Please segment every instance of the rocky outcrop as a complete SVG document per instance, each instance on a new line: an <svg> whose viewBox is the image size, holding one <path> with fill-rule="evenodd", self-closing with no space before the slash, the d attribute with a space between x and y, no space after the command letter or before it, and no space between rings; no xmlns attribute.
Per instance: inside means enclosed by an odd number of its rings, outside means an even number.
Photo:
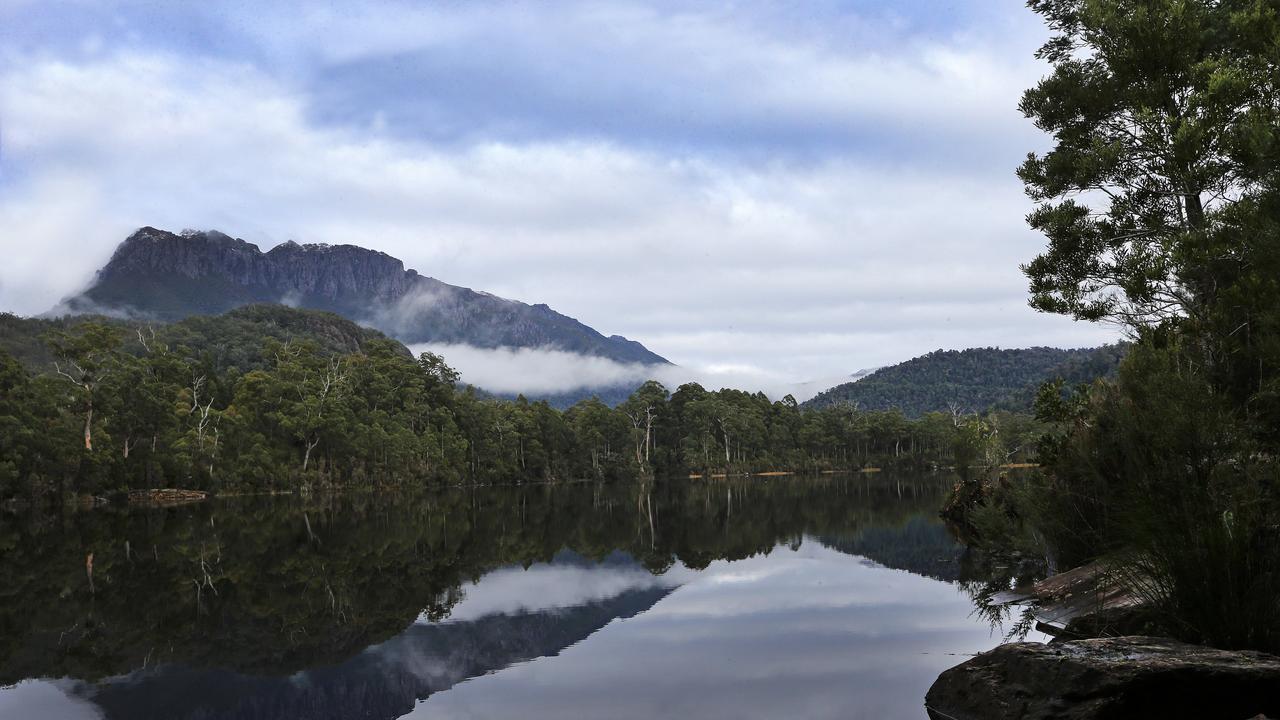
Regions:
<svg viewBox="0 0 1280 720"><path fill-rule="evenodd" d="M667 364L666 360L633 341L617 335L609 337L542 304L531 305L448 284L405 268L400 259L358 246L285 243L263 252L255 245L215 231L176 234L145 226L123 242L86 291L65 301L55 312L99 313L175 321L191 315L215 315L251 303L277 303L334 312L376 328L406 343L437 342L485 347L552 348L613 359L624 363Z"/></svg>
<svg viewBox="0 0 1280 720"><path fill-rule="evenodd" d="M1155 637L1131 636L1049 644L1017 643L1002 645L944 672L926 694L926 705L933 720L1099 720L1128 718L1195 719L1216 718L1242 720L1260 715L1280 718L1280 657L1245 651L1224 651Z"/></svg>

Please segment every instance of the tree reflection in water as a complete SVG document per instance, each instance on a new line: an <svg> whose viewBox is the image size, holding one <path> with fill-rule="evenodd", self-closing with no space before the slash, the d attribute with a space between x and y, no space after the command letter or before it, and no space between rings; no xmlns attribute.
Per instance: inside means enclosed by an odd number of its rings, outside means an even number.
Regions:
<svg viewBox="0 0 1280 720"><path fill-rule="evenodd" d="M855 476L662 482L632 485L572 484L471 488L406 495L351 495L316 498L233 498L167 509L108 508L47 514L8 515L0 531L0 685L32 678L71 678L75 694L89 697L111 717L347 717L355 707L366 717L394 717L411 709L414 702L457 682L531 658L556 654L616 619L642 613L680 584L677 575L723 560L741 560L814 536L828 547L936 579L962 581L961 549L935 516L949 479L937 476L875 479ZM559 572L525 575L544 584L507 591L512 607L480 603L485 587L499 588L503 567L527 567L547 562ZM565 569L581 568L597 590L586 591ZM84 566L88 553L94 554L92 590Z"/></svg>

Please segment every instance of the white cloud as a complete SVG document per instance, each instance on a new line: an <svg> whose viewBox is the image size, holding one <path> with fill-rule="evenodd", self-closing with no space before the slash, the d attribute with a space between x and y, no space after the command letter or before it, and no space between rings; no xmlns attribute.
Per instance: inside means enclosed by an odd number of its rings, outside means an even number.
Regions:
<svg viewBox="0 0 1280 720"><path fill-rule="evenodd" d="M104 713L90 702L72 694L86 689L81 684L70 680L25 680L14 685L0 687L0 717L57 718L68 720L96 720L105 717Z"/></svg>
<svg viewBox="0 0 1280 720"><path fill-rule="evenodd" d="M986 650L1000 642L987 623L973 612L973 602L953 585L883 567L806 542L797 553L785 547L739 561L713 561L643 613L611 623L550 657L480 676L433 695L418 704L406 718L740 717L920 717L922 696L939 673L962 657Z"/></svg>
<svg viewBox="0 0 1280 720"><path fill-rule="evenodd" d="M449 365L459 371L462 381L495 393L549 394L573 390L642 382L650 373L646 365L622 363L605 358L546 348L505 348L489 349L457 344L417 344L410 347L414 353L433 352L442 356Z"/></svg>
<svg viewBox="0 0 1280 720"><path fill-rule="evenodd" d="M711 390L726 388L764 392L773 400L790 394L801 402L829 387L850 380L849 375L844 373L812 378L802 381L747 364L723 364L687 367L622 363L608 359L547 348L481 348L467 345L426 343L411 345L413 353L432 352L442 356L449 365L459 371L462 381L495 393L537 395L639 384L652 378L673 391L684 383L695 382Z"/></svg>
<svg viewBox="0 0 1280 720"><path fill-rule="evenodd" d="M782 11L767 2L736 3L729 7L617 0L530 6L480 2L445 7L380 1L335 10L281 5L265 8L244 31L278 63L328 86L320 90L326 108L344 115L365 114L372 123L407 104L447 129L471 123L486 132L517 129L538 133L547 122L586 131L626 131L640 136L673 134L728 132L735 143L750 144L752 134L785 143L877 132L890 125L896 133L906 121L921 145L952 137L972 145L998 144L1012 133L1031 143L1035 131L1013 113L1018 91L1037 76L1031 54L1044 33L1032 13L1010 6L979 11L970 24L944 33L917 32L917 22L896 22L881 10L807 6L804 13ZM443 65L464 89L435 85L439 98L394 97L332 85L335 73L364 73L375 67L431 83ZM495 88L491 96L475 92L469 84L488 80ZM511 106L502 104L508 91L524 102ZM907 15L932 12L924 6L904 9ZM369 75L367 81L376 88L387 79ZM360 98L353 109L339 99ZM595 128L574 125L583 118Z"/></svg>
<svg viewBox="0 0 1280 720"><path fill-rule="evenodd" d="M655 575L640 567L585 567L555 563L545 564L540 563L527 568L515 567L503 568L486 574L477 581L463 588L463 599L452 608L445 622L467 622L493 615L552 611L610 599L629 591L663 587L674 587L688 580L692 574L679 565L664 575ZM426 623L431 622L424 614L417 622Z"/></svg>
<svg viewBox="0 0 1280 720"><path fill-rule="evenodd" d="M586 95L613 97L616 115L656 97L647 85L619 92L615 83L647 74L672 90L670 113L756 119L782 111L869 137L973 145L1003 169L996 173L924 154L869 158L858 143L806 158L744 155L572 136L523 141L486 138L441 144L316 119L313 86L247 63L149 51L105 50L78 61L11 52L0 58L0 118L5 138L0 174L0 309L39 314L87 282L121 239L136 226L216 228L268 247L285 240L360 244L396 255L424 274L528 302L543 302L600 330L637 339L710 386L756 384L775 394L797 381L841 376L858 368L888 364L941 347L1097 344L1111 338L1111 331L1035 314L1025 306L1025 282L1016 268L1043 245L1021 220L1029 207L1010 171L1035 136L1011 107L1037 69L1009 61L1025 57L1026 38L988 47L970 40L908 44L894 53L835 46L831 37L769 37L767 29L717 13L664 15L628 5L575 17L575 31L549 37L587 56L599 39L584 32L614 14L627 21L610 24L625 42L617 73L578 77ZM635 369L532 351L508 355L452 349L444 354L478 385L528 391L636 377ZM464 13L446 16L417 40L423 47L480 40L484 26ZM324 62L353 62L383 41L388 23L356 18L351 48L335 47ZM294 47L315 18L299 19L299 36L271 46L300 64L316 48ZM526 11L490 9L513 35Z"/></svg>

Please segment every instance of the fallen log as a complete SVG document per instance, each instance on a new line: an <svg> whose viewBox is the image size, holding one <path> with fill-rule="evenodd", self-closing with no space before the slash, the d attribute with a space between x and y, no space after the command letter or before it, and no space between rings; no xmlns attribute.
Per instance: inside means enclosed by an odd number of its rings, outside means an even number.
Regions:
<svg viewBox="0 0 1280 720"><path fill-rule="evenodd" d="M1039 629L1050 634L1061 634L1074 620L1106 613L1110 614L1135 608L1142 604L1142 600L1131 592L1106 562L1099 560L1052 576L1025 588L1003 591L992 597L992 602L997 605L1014 604L1030 604Z"/></svg>
<svg viewBox="0 0 1280 720"><path fill-rule="evenodd" d="M163 507L180 505L204 501L209 496L206 491L167 488L166 489L132 490L128 492L128 500L130 504Z"/></svg>

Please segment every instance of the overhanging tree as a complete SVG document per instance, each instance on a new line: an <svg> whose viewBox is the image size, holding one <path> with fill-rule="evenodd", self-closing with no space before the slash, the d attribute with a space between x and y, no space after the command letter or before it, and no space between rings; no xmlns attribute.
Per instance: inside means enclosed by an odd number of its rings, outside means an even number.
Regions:
<svg viewBox="0 0 1280 720"><path fill-rule="evenodd" d="M1030 154L1018 172L1030 196L1040 204L1027 221L1048 238L1048 249L1023 268L1031 282L1031 304L1038 309L1088 320L1109 320L1140 329L1183 317L1207 323L1210 307L1247 258L1248 243L1275 243L1274 236L1245 233L1223 234L1227 225L1241 226L1241 209L1257 207L1259 199L1276 194L1279 107L1277 2L1270 0L1033 0L1027 4L1045 18L1054 35L1037 54L1054 65L1051 74L1025 93L1019 108L1055 141L1045 154Z"/></svg>
<svg viewBox="0 0 1280 720"><path fill-rule="evenodd" d="M1104 553L1120 559L1115 567L1173 636L1227 648L1280 649L1280 522L1280 464L1280 126L1280 3L1275 0L1032 0L1029 7L1044 16L1055 36L1038 53L1053 65L1052 73L1024 95L1021 110L1055 141L1049 153L1030 155L1018 172L1038 207L1027 220L1049 239L1046 251L1023 268L1031 282L1031 304L1039 310L1122 324L1138 336L1114 383L1098 385L1066 404L1058 387L1042 394L1041 409L1066 421L1063 434L1041 445L1044 468L1027 508L1051 548L1081 562Z"/></svg>

